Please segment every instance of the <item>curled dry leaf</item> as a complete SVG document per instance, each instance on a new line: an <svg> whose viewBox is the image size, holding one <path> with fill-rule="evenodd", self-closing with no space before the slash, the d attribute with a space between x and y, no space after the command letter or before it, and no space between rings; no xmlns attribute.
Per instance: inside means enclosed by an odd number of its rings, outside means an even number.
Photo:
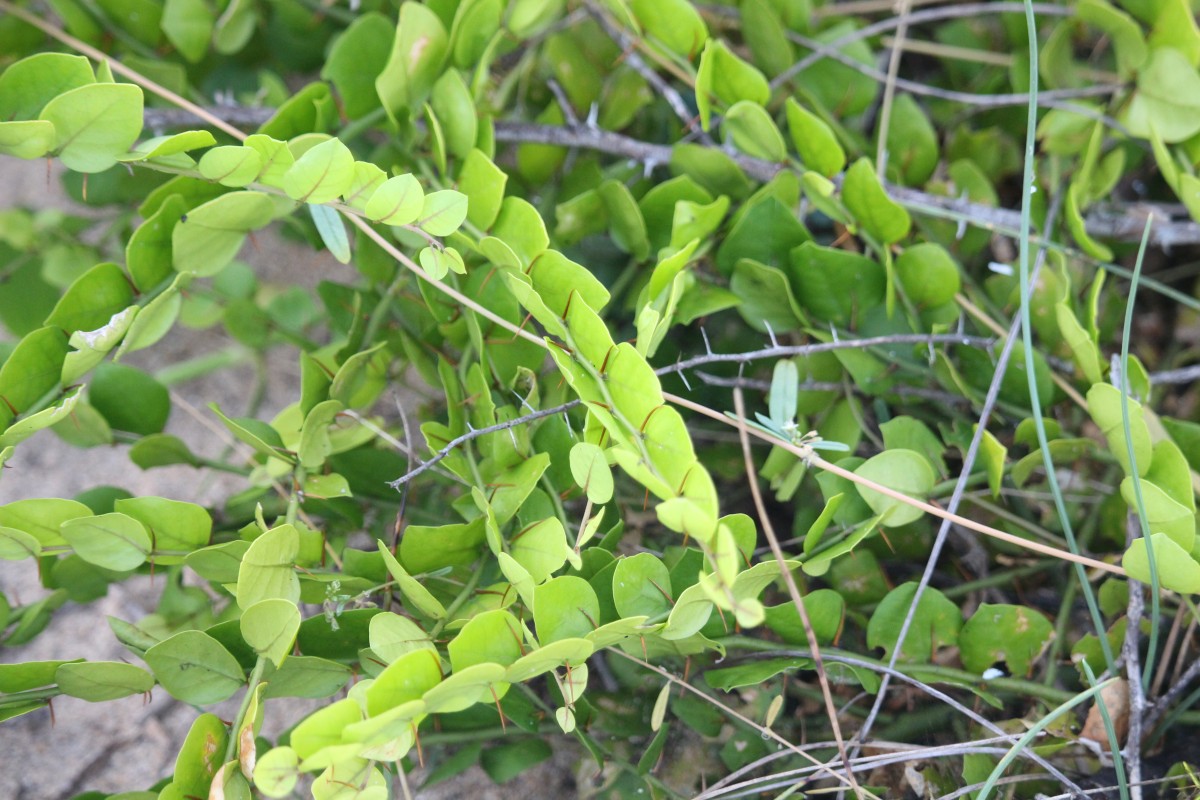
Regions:
<svg viewBox="0 0 1200 800"><path fill-rule="evenodd" d="M1129 716L1129 692L1128 683L1124 678L1113 682L1101 691L1100 699L1107 711L1116 733L1118 743L1123 745L1128 730ZM1089 709L1080 737L1102 744L1108 744L1108 735L1098 702Z"/></svg>

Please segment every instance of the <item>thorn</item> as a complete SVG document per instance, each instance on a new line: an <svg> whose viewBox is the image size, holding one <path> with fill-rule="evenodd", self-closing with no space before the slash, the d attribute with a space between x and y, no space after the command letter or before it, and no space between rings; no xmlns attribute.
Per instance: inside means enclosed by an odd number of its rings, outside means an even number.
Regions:
<svg viewBox="0 0 1200 800"><path fill-rule="evenodd" d="M766 319L762 320L763 324L766 329L773 348L779 347L777 339L769 322Z"/></svg>
<svg viewBox="0 0 1200 800"><path fill-rule="evenodd" d="M705 327L701 325L700 331L705 344L706 354L711 356L713 354L707 334Z"/></svg>
<svg viewBox="0 0 1200 800"><path fill-rule="evenodd" d="M691 392L692 388L684 372L679 370L678 374L680 378L689 392Z"/></svg>
<svg viewBox="0 0 1200 800"><path fill-rule="evenodd" d="M835 326L830 322L830 329L832 336L832 341L836 343L839 341L838 334Z"/></svg>

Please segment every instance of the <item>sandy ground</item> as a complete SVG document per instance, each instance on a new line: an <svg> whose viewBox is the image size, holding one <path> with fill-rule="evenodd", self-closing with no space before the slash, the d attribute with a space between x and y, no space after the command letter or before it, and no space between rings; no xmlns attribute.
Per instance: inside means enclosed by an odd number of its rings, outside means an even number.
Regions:
<svg viewBox="0 0 1200 800"><path fill-rule="evenodd" d="M53 717L46 709L0 724L0 798L11 800L64 800L87 790L114 792L144 789L172 771L175 755L197 712L157 689L148 702L139 697L97 704L62 697L55 701ZM78 451L45 430L19 447L0 481L0 503L32 497L69 497L97 485L116 485L140 496L157 496L202 503L226 496L241 483L237 478L181 466L142 471L128 461L124 445ZM87 606L68 605L57 611L48 629L26 646L0 649L0 662L85 658L91 660L133 660L115 639L104 619L109 615L134 622L152 611L159 591L147 577L113 585L105 598ZM559 741L553 761L498 787L476 766L452 781L416 795L423 798L473 797L480 800L574 794L570 787L575 753ZM262 281L313 287L322 278L348 278L351 270L328 255L290 244L269 232L256 237L256 247L245 247L241 258L255 268ZM55 179L47 183L44 162L23 162L0 157L0 206L71 207ZM231 341L217 331L188 331L177 326L161 343L128 359L131 364L150 369L226 346ZM253 380L250 367L236 367L176 387L178 395L199 409L212 399L240 414L244 408L244 388ZM268 417L299 395L294 351L280 349L271 366L263 412ZM0 561L0 588L13 604L31 602L45 595L30 563ZM200 454L216 455L223 445L203 419L175 409L167 428ZM284 730L312 706L274 702L268 706L267 732ZM231 716L235 708L218 708L216 713Z"/></svg>

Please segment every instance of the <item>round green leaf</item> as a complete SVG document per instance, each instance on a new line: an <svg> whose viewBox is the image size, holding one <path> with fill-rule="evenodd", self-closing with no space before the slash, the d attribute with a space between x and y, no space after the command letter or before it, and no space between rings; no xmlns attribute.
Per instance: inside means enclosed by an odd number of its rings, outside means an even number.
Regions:
<svg viewBox="0 0 1200 800"><path fill-rule="evenodd" d="M1151 537L1152 546L1158 580L1163 588L1183 594L1200 594L1200 564L1186 551L1165 533L1154 533ZM1145 538L1137 538L1123 556L1123 565L1131 577L1146 584L1152 583L1148 551Z"/></svg>
<svg viewBox="0 0 1200 800"><path fill-rule="evenodd" d="M202 631L186 630L174 635L148 649L143 657L159 682L175 698L192 705L205 705L220 702L232 696L245 682L245 674L235 657L212 637Z"/></svg>
<svg viewBox="0 0 1200 800"><path fill-rule="evenodd" d="M507 666L522 656L522 636L520 623L506 610L494 610L477 615L468 621L447 647L453 670L457 672L479 663L494 663Z"/></svg>
<svg viewBox="0 0 1200 800"><path fill-rule="evenodd" d="M618 614L623 617L643 615L653 619L672 609L670 572L661 560L649 553L640 553L618 560L612 579L613 600Z"/></svg>
<svg viewBox="0 0 1200 800"><path fill-rule="evenodd" d="M143 122L143 94L140 88L131 84L106 83L83 86L58 95L42 109L39 118L53 124L56 132L55 150L63 164L72 170L88 173L101 172L116 164L118 157L125 154L139 137Z"/></svg>
<svg viewBox="0 0 1200 800"><path fill-rule="evenodd" d="M217 182L224 186L241 187L250 183L257 178L263 167L262 155L253 148L239 145L215 147L207 151L200 160L198 167L200 174L206 178Z"/></svg>
<svg viewBox="0 0 1200 800"><path fill-rule="evenodd" d="M204 277L217 274L237 255L248 232L266 225L274 214L275 205L268 196L257 192L241 191L224 194L193 209L181 217L172 231L172 257L175 270Z"/></svg>
<svg viewBox="0 0 1200 800"><path fill-rule="evenodd" d="M298 201L320 204L335 200L349 187L355 176L354 157L348 147L336 138L331 138L309 149L290 167L283 177L283 187L288 196Z"/></svg>
<svg viewBox="0 0 1200 800"><path fill-rule="evenodd" d="M295 571L295 562L299 552L300 541L298 532L293 525L284 524L265 532L253 541L243 557L238 575L236 596L238 605L245 610L265 599L282 599L294 604L300 597L299 579Z"/></svg>
<svg viewBox="0 0 1200 800"><path fill-rule="evenodd" d="M1054 637L1052 624L1044 615L1032 609L1015 605L983 603L961 628L958 639L961 658L965 669L981 674L998 662L1004 662L1013 676L1020 677L1027 676L1033 662Z"/></svg>
<svg viewBox="0 0 1200 800"><path fill-rule="evenodd" d="M935 588L927 587L922 594L901 650L900 660L922 662L931 661L938 647L952 646L956 643L962 623L961 613L956 605ZM882 647L889 658L904 620L909 614L917 586L916 582L908 582L892 590L879 604L868 623L867 642L871 648Z"/></svg>
<svg viewBox="0 0 1200 800"><path fill-rule="evenodd" d="M240 629L243 640L261 656L267 658L278 667L291 651L301 620L300 612L294 603L283 599L266 599L254 604L244 611L240 621Z"/></svg>
<svg viewBox="0 0 1200 800"><path fill-rule="evenodd" d="M403 174L387 179L371 195L365 206L365 213L368 218L391 225L406 225L414 222L421 214L424 205L425 195L417 179L411 174Z"/></svg>
<svg viewBox="0 0 1200 800"><path fill-rule="evenodd" d="M290 796L299 776L298 765L300 756L290 747L284 746L273 748L258 758L253 773L255 787L269 798L285 798Z"/></svg>
<svg viewBox="0 0 1200 800"><path fill-rule="evenodd" d="M930 243L921 243L906 249L895 262L896 272L908 298L920 308L933 308L951 302L962 286L959 266L946 250L939 245Z"/></svg>
<svg viewBox="0 0 1200 800"><path fill-rule="evenodd" d="M727 112L722 122L722 132L726 142L731 143L738 150L751 157L773 162L783 161L786 157L786 147L783 137L771 116L760 104L747 100L736 102Z"/></svg>
<svg viewBox="0 0 1200 800"><path fill-rule="evenodd" d="M425 196L417 225L423 230L431 235L441 237L448 236L456 231L466 218L468 207L467 196L455 190L440 190Z"/></svg>
<svg viewBox="0 0 1200 800"><path fill-rule="evenodd" d="M371 618L369 630L371 650L387 663L391 664L410 652L420 649L430 649L434 646L427 633L409 618L390 612L384 612Z"/></svg>
<svg viewBox="0 0 1200 800"><path fill-rule="evenodd" d="M583 638L600 624L600 607L595 592L587 581L575 576L559 576L535 588L534 620L539 640L546 643L566 638Z"/></svg>
<svg viewBox="0 0 1200 800"><path fill-rule="evenodd" d="M614 486L613 477L604 452L599 446L588 442L580 442L571 448L570 457L570 465L573 478L593 503L598 504L606 503L612 498Z"/></svg>
<svg viewBox="0 0 1200 800"><path fill-rule="evenodd" d="M169 396L165 387L151 376L141 370L121 364L104 363L96 369L88 391L91 405L99 412L113 429L146 435L162 432L171 409Z"/></svg>
<svg viewBox="0 0 1200 800"><path fill-rule="evenodd" d="M928 461L914 450L894 449L885 451L871 458L856 469L854 474L913 498L923 500L936 483L936 476ZM897 527L920 519L924 512L878 491L856 483L855 487L862 498L875 513L883 516L882 524L886 527Z"/></svg>
<svg viewBox="0 0 1200 800"><path fill-rule="evenodd" d="M75 550L78 555L89 563L111 570L124 571L135 569L145 562L152 548L151 537L142 523L124 514L114 512L108 514L74 519L63 523L60 529L61 535Z"/></svg>

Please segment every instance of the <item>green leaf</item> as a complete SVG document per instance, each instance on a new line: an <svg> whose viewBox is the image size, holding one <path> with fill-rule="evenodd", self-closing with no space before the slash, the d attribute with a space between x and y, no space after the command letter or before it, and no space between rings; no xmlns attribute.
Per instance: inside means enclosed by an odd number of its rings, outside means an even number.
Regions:
<svg viewBox="0 0 1200 800"><path fill-rule="evenodd" d="M387 179L370 197L365 206L365 213L368 218L391 225L407 225L416 221L423 209L425 196L418 181L412 174L404 174Z"/></svg>
<svg viewBox="0 0 1200 800"><path fill-rule="evenodd" d="M232 696L244 683L246 676L234 656L212 637L201 631L186 629L148 649L144 657L159 682L176 699L195 705L205 705L220 702Z"/></svg>
<svg viewBox="0 0 1200 800"><path fill-rule="evenodd" d="M135 368L120 364L105 363L96 369L89 387L89 397L91 404L104 418L113 429L144 435L161 433L169 417L171 405L167 389L151 376Z"/></svg>
<svg viewBox="0 0 1200 800"><path fill-rule="evenodd" d="M300 536L295 527L289 524L283 524L264 532L254 540L242 558L238 574L236 593L238 606L244 610L265 599L282 599L295 604L300 598L299 578L294 570L300 547Z"/></svg>
<svg viewBox="0 0 1200 800"><path fill-rule="evenodd" d="M285 798L290 797L299 777L299 756L291 747L283 746L273 748L257 758L253 772L254 786L268 798Z"/></svg>
<svg viewBox="0 0 1200 800"><path fill-rule="evenodd" d="M12 424L4 433L0 433L0 451L19 444L43 429L70 418L79 406L79 399L83 397L82 392L75 390L61 400L62 402L25 417Z"/></svg>
<svg viewBox="0 0 1200 800"><path fill-rule="evenodd" d="M114 513L78 518L63 523L60 529L61 535L80 557L91 564L116 571L128 571L136 568L145 562L152 549L152 542L149 534L141 522L123 513Z"/></svg>
<svg viewBox="0 0 1200 800"><path fill-rule="evenodd" d="M908 298L920 309L935 308L952 302L961 288L960 267L947 251L939 245L931 243L921 243L905 249L895 263L896 274Z"/></svg>
<svg viewBox="0 0 1200 800"><path fill-rule="evenodd" d="M175 226L185 212L187 206L181 195L173 195L164 201L162 205L133 232L126 246L126 265L137 289L142 292L151 290L172 274L172 237Z"/></svg>
<svg viewBox="0 0 1200 800"><path fill-rule="evenodd" d="M275 206L267 196L257 192L241 191L224 194L189 211L175 225L172 234L172 259L175 270L203 277L215 275L227 266L239 252L248 232L264 226L273 218Z"/></svg>
<svg viewBox="0 0 1200 800"><path fill-rule="evenodd" d="M597 189L604 203L614 243L622 250L632 255L639 261L647 258L650 251L650 243L647 235L646 222L638 205L629 189L625 184L615 180L606 180Z"/></svg>
<svg viewBox="0 0 1200 800"><path fill-rule="evenodd" d="M956 605L935 588L927 587L922 593L901 650L900 660L921 663L931 661L939 647L951 647L957 642L962 624L961 613ZM879 604L868 623L867 632L868 647L884 647L886 656L890 657L905 617L909 614L917 587L916 582L908 582L892 590Z"/></svg>
<svg viewBox="0 0 1200 800"><path fill-rule="evenodd" d="M236 438L251 447L261 455L295 463L291 455L284 451L284 447L279 432L269 425L253 418L243 418L233 419L226 416L215 403L210 403L209 407Z"/></svg>
<svg viewBox="0 0 1200 800"><path fill-rule="evenodd" d="M1165 533L1153 533L1151 539L1157 575L1161 588L1185 594L1200 594L1200 564ZM1148 585L1152 582L1148 553L1145 538L1137 538L1125 552L1122 563L1130 577Z"/></svg>
<svg viewBox="0 0 1200 800"><path fill-rule="evenodd" d="M339 212L327 206L309 203L307 207L321 237L323 243L336 260L344 264L349 263L351 255L350 246L344 223Z"/></svg>
<svg viewBox="0 0 1200 800"><path fill-rule="evenodd" d="M117 500L114 506L115 510L141 522L151 533L155 551L181 551L185 554L206 546L211 536L213 519L205 508L196 504L157 497L138 497ZM178 563L182 559L174 560L156 556L156 563Z"/></svg>
<svg viewBox="0 0 1200 800"><path fill-rule="evenodd" d="M291 731L289 742L301 759L305 759L328 747L343 743L342 732L347 726L362 720L364 714L356 701L351 699L344 699L320 709L306 718Z"/></svg>
<svg viewBox="0 0 1200 800"><path fill-rule="evenodd" d="M1148 62L1138 71L1137 90L1119 118L1132 134L1141 138L1149 138L1153 130L1167 144L1180 142L1200 131L1200 75L1184 54L1171 47L1159 47L1151 50Z"/></svg>
<svg viewBox="0 0 1200 800"><path fill-rule="evenodd" d="M91 84L67 91L55 97L41 110L39 118L54 125L56 136L54 150L65 166L79 172L92 173L107 170L133 145L142 129L143 100L142 89L131 84Z"/></svg>
<svg viewBox="0 0 1200 800"><path fill-rule="evenodd" d="M375 81L375 88L389 116L395 119L408 116L423 105L436 79L441 74L448 51L448 36L442 22L434 12L424 5L416 2L404 2L401 6L396 32L388 60Z"/></svg>
<svg viewBox="0 0 1200 800"><path fill-rule="evenodd" d="M289 197L295 200L312 204L323 204L337 199L350 186L355 174L354 158L349 148L336 138L331 138L311 148L298 158L282 177L282 187Z"/></svg>
<svg viewBox="0 0 1200 800"><path fill-rule="evenodd" d="M1087 395L1088 410L1092 418L1104 434L1112 454L1121 465L1127 475L1131 474L1128 446L1124 431L1121 392L1111 384L1099 383L1092 386ZM1138 475L1145 475L1152 462L1152 448L1149 430L1145 421L1142 406L1133 399L1128 400L1130 430Z"/></svg>
<svg viewBox="0 0 1200 800"><path fill-rule="evenodd" d="M884 244L893 244L904 238L910 230L911 220L906 210L889 198L876 177L874 168L868 159L862 158L847 170L842 187L842 198L847 208L868 234Z"/></svg>
<svg viewBox="0 0 1200 800"><path fill-rule="evenodd" d="M41 546L37 538L26 532L13 528L0 526L0 559L7 560L23 560L27 558L40 556L41 552Z"/></svg>
<svg viewBox="0 0 1200 800"><path fill-rule="evenodd" d="M389 665L414 650L433 649L434 645L428 634L409 618L386 611L371 618L369 631L371 650Z"/></svg>
<svg viewBox="0 0 1200 800"><path fill-rule="evenodd" d="M380 674L366 692L367 710L373 716L421 698L424 694L442 681L443 674L437 651L431 647L408 652L401 656Z"/></svg>
<svg viewBox="0 0 1200 800"><path fill-rule="evenodd" d="M565 531L560 520L555 517L551 517L527 526L511 536L509 542L511 558L517 562L528 574L533 582L540 583L560 568L572 552L567 544Z"/></svg>
<svg viewBox="0 0 1200 800"><path fill-rule="evenodd" d="M936 476L928 461L918 453L911 450L896 449L885 451L873 457L854 470L856 475L916 499L923 500L936 483ZM920 519L924 512L876 490L857 484L856 488L863 499L875 513L883 516L883 526L888 527L897 527Z"/></svg>
<svg viewBox="0 0 1200 800"><path fill-rule="evenodd" d="M336 417L344 408L341 402L334 400L328 400L317 404L304 418L297 455L301 466L310 469L317 469L321 467L333 449L329 428L333 424Z"/></svg>
<svg viewBox="0 0 1200 800"><path fill-rule="evenodd" d="M148 693L154 686L154 676L137 666L120 662L97 662L65 663L55 671L55 682L64 694L91 702L101 702L118 699L132 695Z"/></svg>
<svg viewBox="0 0 1200 800"><path fill-rule="evenodd" d="M205 55L214 30L216 20L213 12L204 0L166 0L163 8L162 21L163 33L185 59L193 63L199 62Z"/></svg>
<svg viewBox="0 0 1200 800"><path fill-rule="evenodd" d="M1193 552L1196 538L1196 519L1194 510L1178 502L1160 487L1146 479L1141 479L1141 497L1145 510L1147 524L1152 532L1165 534L1185 551ZM1120 488L1122 496L1131 510L1136 513L1138 504L1132 477L1126 477L1122 482Z"/></svg>
<svg viewBox="0 0 1200 800"><path fill-rule="evenodd" d="M770 100L770 86L761 72L737 56L720 40L709 38L705 44L697 71L696 82L696 99L703 129L707 132L710 123L713 96L727 107L745 99L763 106Z"/></svg>
<svg viewBox="0 0 1200 800"><path fill-rule="evenodd" d="M948 473L944 459L945 445L923 422L912 417L901 415L879 425L886 450L905 449L916 452L923 456L936 473L944 476Z"/></svg>
<svg viewBox="0 0 1200 800"><path fill-rule="evenodd" d="M375 86L376 76L380 75L387 63L395 28L384 14L372 11L356 16L351 24L334 42L321 72L321 77L333 83L342 99L343 108L348 118L357 119L380 107L380 99Z"/></svg>
<svg viewBox="0 0 1200 800"><path fill-rule="evenodd" d="M630 0L629 7L648 36L677 55L691 59L708 38L708 31L701 15L693 4L684 0Z"/></svg>
<svg viewBox="0 0 1200 800"><path fill-rule="evenodd" d="M722 122L722 134L726 143L731 144L738 150L753 158L774 162L782 162L786 157L786 146L782 135L768 112L760 104L747 100L743 100L736 103L728 109Z"/></svg>
<svg viewBox="0 0 1200 800"><path fill-rule="evenodd" d="M1081 0L1076 7L1075 12L1079 19L1102 30L1109 36L1113 44L1119 72L1124 77L1129 76L1142 66L1148 56L1148 50L1145 35L1134 19L1127 14L1115 8L1104 0Z"/></svg>
<svg viewBox="0 0 1200 800"><path fill-rule="evenodd" d="M457 188L468 197L468 209L467 220L473 225L481 230L488 230L496 220L500 210L508 175L498 167L482 152L473 148L465 158L459 174Z"/></svg>
<svg viewBox="0 0 1200 800"><path fill-rule="evenodd" d="M922 186L932 175L939 159L937 134L929 120L912 95L898 92L894 100L887 138L887 167L890 174L896 170L906 186Z"/></svg>
<svg viewBox="0 0 1200 800"><path fill-rule="evenodd" d="M433 236L443 237L448 236L458 230L467 216L468 204L467 196L455 190L439 190L424 196L423 205L416 224L423 230Z"/></svg>
<svg viewBox="0 0 1200 800"><path fill-rule="evenodd" d="M10 663L0 664L0 692L7 693L15 693L48 686L55 682L55 675L60 667L69 663L82 663L78 661L56 660L54 661L31 661L20 663Z"/></svg>
<svg viewBox="0 0 1200 800"><path fill-rule="evenodd" d="M24 159L35 159L44 156L55 146L57 139L55 127L51 122L39 120L27 121L0 121L0 153Z"/></svg>
<svg viewBox="0 0 1200 800"><path fill-rule="evenodd" d="M443 605L417 580L410 575L393 555L382 540L378 540L377 544L389 573L395 581L399 590L413 610L436 620L445 619L447 612Z"/></svg>
<svg viewBox="0 0 1200 800"><path fill-rule="evenodd" d="M507 666L521 657L523 651L521 627L517 620L507 611L498 609L473 616L449 644L447 649L454 672L459 672L471 666L482 663L493 663Z"/></svg>
<svg viewBox="0 0 1200 800"><path fill-rule="evenodd" d="M400 560L409 573L420 574L451 566L469 566L477 559L485 540L484 520L478 517L473 522L440 526L409 526L401 539L399 551Z"/></svg>
<svg viewBox="0 0 1200 800"><path fill-rule="evenodd" d="M259 655L271 661L278 668L291 651L301 622L301 615L295 604L288 599L264 599L245 609L240 620L240 632L246 643Z"/></svg>
<svg viewBox="0 0 1200 800"><path fill-rule="evenodd" d="M44 547L59 546L67 544L60 534L60 526L67 521L83 517L91 517L92 511L82 503L72 500L53 498L34 498L11 502L0 506L0 526L18 530L33 536Z"/></svg>
<svg viewBox="0 0 1200 800"><path fill-rule="evenodd" d="M999 498L1004 472L1004 466L1007 454L1007 449L990 431L984 430L981 440L980 451L987 475L989 487L994 499Z"/></svg>
<svg viewBox="0 0 1200 800"><path fill-rule="evenodd" d="M672 609L670 572L660 559L649 553L640 553L636 555L618 559L612 580L613 601L618 613L623 617L643 615L652 619L666 613Z"/></svg>
<svg viewBox="0 0 1200 800"><path fill-rule="evenodd" d="M50 101L68 91L95 83L95 76L90 62L85 56L43 52L19 60L7 67L0 77L0 120L33 120Z"/></svg>
<svg viewBox="0 0 1200 800"><path fill-rule="evenodd" d="M100 328L110 321L112 317L132 304L134 300L134 293L122 269L114 263L102 263L89 270L74 281L52 311L44 324L64 329L69 334L78 330L91 331Z"/></svg>
<svg viewBox="0 0 1200 800"><path fill-rule="evenodd" d="M222 146L209 149L199 161L198 170L203 177L229 187L241 187L255 181L264 168L262 156L255 148L243 146Z"/></svg>
<svg viewBox="0 0 1200 800"><path fill-rule="evenodd" d="M599 602L594 591L587 581L575 576L558 576L536 587L535 592L534 620L539 640L544 643L570 638L581 638L592 632L599 625L600 611Z"/></svg>
<svg viewBox="0 0 1200 800"><path fill-rule="evenodd" d="M797 304L787 275L781 270L749 258L741 258L734 265L729 287L740 299L738 311L752 328L764 332L769 328L778 335L794 331L804 326L806 317Z"/></svg>
<svg viewBox="0 0 1200 800"><path fill-rule="evenodd" d="M496 784L501 785L509 781L538 764L544 762L553 755L553 750L548 742L540 738L534 738L493 746L485 749L480 755L480 766Z"/></svg>
<svg viewBox="0 0 1200 800"><path fill-rule="evenodd" d="M476 108L469 89L458 71L451 69L443 73L434 84L430 105L440 124L445 137L446 151L457 159L465 158L475 145L478 133L478 122Z"/></svg>
<svg viewBox="0 0 1200 800"><path fill-rule="evenodd" d="M612 498L614 485L612 475L603 451L596 445L584 441L572 446L570 457L571 471L577 485L584 489L585 493L594 504L605 504Z"/></svg>
<svg viewBox="0 0 1200 800"><path fill-rule="evenodd" d="M198 716L190 729L176 758L172 783L178 790L180 798L204 796L211 784L213 777L221 765L229 733L224 723L214 714L206 713Z"/></svg>
<svg viewBox="0 0 1200 800"><path fill-rule="evenodd" d="M824 645L834 641L843 627L846 602L839 593L831 589L819 589L804 595L802 601L818 643ZM808 640L798 611L793 603L785 603L765 609L765 624L787 643L803 646L808 646Z"/></svg>
<svg viewBox="0 0 1200 800"><path fill-rule="evenodd" d="M113 358L114 363L125 355L154 345L170 331L181 312L183 299L182 290L190 281L190 276L178 275L172 285L139 310Z"/></svg>
<svg viewBox="0 0 1200 800"><path fill-rule="evenodd" d="M1038 611L1021 606L983 603L959 631L958 644L963 664L967 670L980 674L998 662L1004 662L1014 677L1023 677L1029 674L1033 662L1050 642L1054 635L1052 623Z"/></svg>
<svg viewBox="0 0 1200 800"><path fill-rule="evenodd" d="M820 245L813 242L805 242L791 251L786 270L795 296L813 316L838 326L849 327L867 310L876 306L884 299L886 291L886 272L879 263L863 255Z"/></svg>
<svg viewBox="0 0 1200 800"><path fill-rule="evenodd" d="M841 172L846 162L845 152L830 127L821 119L801 106L794 99L789 97L786 102L786 112L790 135L795 148L805 166L830 179Z"/></svg>
<svg viewBox="0 0 1200 800"><path fill-rule="evenodd" d="M280 697L298 697L314 699L332 696L343 688L353 675L347 666L326 659L309 656L291 656L284 661L282 667L272 674L264 694L264 699Z"/></svg>

